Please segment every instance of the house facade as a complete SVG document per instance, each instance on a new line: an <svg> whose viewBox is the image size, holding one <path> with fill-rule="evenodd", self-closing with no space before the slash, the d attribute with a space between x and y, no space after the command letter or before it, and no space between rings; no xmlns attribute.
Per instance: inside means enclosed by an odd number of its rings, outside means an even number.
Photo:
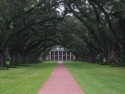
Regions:
<svg viewBox="0 0 125 94"><path fill-rule="evenodd" d="M52 47L52 48L48 54L46 58L46 60L55 61L71 61L75 60L75 57L70 50L63 48L65 47L59 46L56 46Z"/></svg>

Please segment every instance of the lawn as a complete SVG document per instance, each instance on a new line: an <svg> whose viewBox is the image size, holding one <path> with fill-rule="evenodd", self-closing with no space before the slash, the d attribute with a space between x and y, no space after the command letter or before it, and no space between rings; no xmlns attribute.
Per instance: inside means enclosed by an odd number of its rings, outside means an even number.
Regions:
<svg viewBox="0 0 125 94"><path fill-rule="evenodd" d="M54 67L55 67L56 63L51 62L47 63L49 62L43 62L45 63L31 65L29 66L21 66L16 68L12 68L8 70L0 70L0 94L37 94L41 87L47 79Z"/></svg>
<svg viewBox="0 0 125 94"><path fill-rule="evenodd" d="M66 63L65 64L65 65L69 70L72 74L83 90L84 90L85 94L125 94L125 68L123 67L113 67L105 65L92 64L83 62L68 62Z"/></svg>

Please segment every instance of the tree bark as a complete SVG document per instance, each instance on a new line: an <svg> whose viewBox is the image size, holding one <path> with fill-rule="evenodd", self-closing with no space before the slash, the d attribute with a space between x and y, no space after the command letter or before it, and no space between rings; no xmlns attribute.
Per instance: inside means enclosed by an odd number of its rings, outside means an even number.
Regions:
<svg viewBox="0 0 125 94"><path fill-rule="evenodd" d="M0 67L5 68L7 68L7 65L5 61L4 51L2 50L0 50Z"/></svg>

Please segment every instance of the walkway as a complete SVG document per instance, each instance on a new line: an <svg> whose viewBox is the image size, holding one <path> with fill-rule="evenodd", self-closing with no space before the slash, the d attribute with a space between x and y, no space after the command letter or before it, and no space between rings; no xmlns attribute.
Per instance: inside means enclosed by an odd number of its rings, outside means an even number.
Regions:
<svg viewBox="0 0 125 94"><path fill-rule="evenodd" d="M59 63L56 68L55 68L46 82L39 92L38 94L84 94L77 83L76 82L72 76L69 72L65 67L63 64Z"/></svg>

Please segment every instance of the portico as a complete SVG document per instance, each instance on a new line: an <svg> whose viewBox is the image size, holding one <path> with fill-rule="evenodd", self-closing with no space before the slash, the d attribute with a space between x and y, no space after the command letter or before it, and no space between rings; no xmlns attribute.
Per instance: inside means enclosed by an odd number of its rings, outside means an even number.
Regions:
<svg viewBox="0 0 125 94"><path fill-rule="evenodd" d="M75 60L75 56L73 55L71 51L68 50L61 46L54 46L47 56L46 59L46 60L55 61L71 61Z"/></svg>

